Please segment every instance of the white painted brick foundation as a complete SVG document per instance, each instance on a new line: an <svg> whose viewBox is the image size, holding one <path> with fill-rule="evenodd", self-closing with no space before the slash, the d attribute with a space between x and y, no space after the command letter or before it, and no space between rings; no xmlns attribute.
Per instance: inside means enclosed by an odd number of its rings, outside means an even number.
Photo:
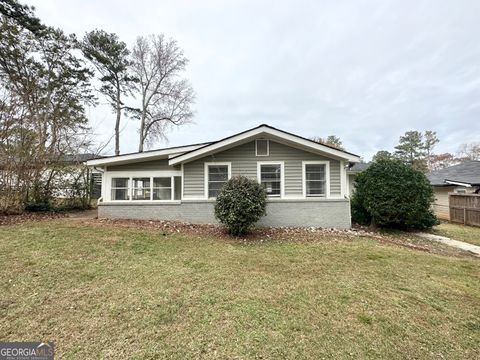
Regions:
<svg viewBox="0 0 480 360"><path fill-rule="evenodd" d="M351 227L350 204L349 199L331 199L322 201L300 200L288 200L270 201L267 206L267 216L261 219L258 225L276 227L285 226L308 227L317 227L347 229ZM181 203L163 204L138 203L118 204L110 203L98 204L98 217L103 218L141 219L154 220L176 220L194 223L217 223L214 214L214 202L210 201L185 201Z"/></svg>

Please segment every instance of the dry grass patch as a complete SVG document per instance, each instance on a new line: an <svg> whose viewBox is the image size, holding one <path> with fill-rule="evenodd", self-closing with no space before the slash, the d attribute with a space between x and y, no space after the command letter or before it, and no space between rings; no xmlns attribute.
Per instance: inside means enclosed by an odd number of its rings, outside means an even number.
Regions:
<svg viewBox="0 0 480 360"><path fill-rule="evenodd" d="M470 243L476 245L480 246L480 227L467 226L459 224L449 223L444 222L437 226L435 226L432 232L437 235L445 236L453 239Z"/></svg>
<svg viewBox="0 0 480 360"><path fill-rule="evenodd" d="M333 358L477 358L480 338L480 315L479 262L475 258L442 256L353 235L323 234L311 241L293 242L290 238L236 239L204 234L103 225L97 222L77 222L62 219L0 227L0 339L5 340L54 340L61 358L276 358L306 359Z"/></svg>

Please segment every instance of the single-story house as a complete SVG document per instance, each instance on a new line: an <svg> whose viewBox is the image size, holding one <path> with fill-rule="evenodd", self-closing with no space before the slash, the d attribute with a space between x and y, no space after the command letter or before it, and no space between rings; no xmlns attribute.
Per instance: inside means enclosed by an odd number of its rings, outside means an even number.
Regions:
<svg viewBox="0 0 480 360"><path fill-rule="evenodd" d="M468 160L456 165L452 166L429 173L427 176L434 189L435 199L433 207L435 213L440 219L449 220L449 193L480 193L480 161Z"/></svg>
<svg viewBox="0 0 480 360"><path fill-rule="evenodd" d="M98 217L109 218L161 219L184 221L194 223L217 223L214 214L214 201L224 183L232 176L242 175L255 179L264 186L268 195L267 214L260 222L261 226L302 226L349 228L351 224L347 169L354 164L360 162L359 156L265 125L259 126L214 142L174 147L102 158L88 161L87 165L102 173L102 195L98 204Z"/></svg>

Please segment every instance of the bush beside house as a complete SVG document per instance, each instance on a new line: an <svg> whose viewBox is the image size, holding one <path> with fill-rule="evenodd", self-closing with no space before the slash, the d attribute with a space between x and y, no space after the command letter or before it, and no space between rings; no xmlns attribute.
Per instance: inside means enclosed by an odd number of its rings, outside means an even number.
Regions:
<svg viewBox="0 0 480 360"><path fill-rule="evenodd" d="M238 176L230 179L223 187L216 199L215 208L215 215L218 220L227 227L228 231L234 236L242 235L249 231L260 218L266 214L266 193L264 188L256 181L243 176Z"/></svg>
<svg viewBox="0 0 480 360"><path fill-rule="evenodd" d="M434 194L429 181L423 173L405 164L401 161L393 159L382 159L372 163L366 170L358 175L356 179L356 189L352 197L352 217L354 222L364 225L405 229L421 229L430 228L438 222L432 211L431 206L434 200Z"/></svg>

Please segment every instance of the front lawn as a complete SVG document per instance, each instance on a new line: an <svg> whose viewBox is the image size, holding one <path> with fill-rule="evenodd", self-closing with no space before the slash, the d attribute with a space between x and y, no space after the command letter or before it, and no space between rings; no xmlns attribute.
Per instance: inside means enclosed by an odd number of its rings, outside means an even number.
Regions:
<svg viewBox="0 0 480 360"><path fill-rule="evenodd" d="M449 223L442 223L439 225L434 227L433 232L435 234L448 237L453 239L470 243L476 245L480 246L480 227L467 226L459 224Z"/></svg>
<svg viewBox="0 0 480 360"><path fill-rule="evenodd" d="M424 358L472 359L480 357L480 264L478 259L467 256L443 256L390 244L364 237L329 234L299 241L277 240L273 237L246 241L189 232L168 232L141 228L112 226L107 224L57 219L42 222L0 226L0 337L1 341L36 340L55 340L58 358L218 358L314 359L403 358Z"/></svg>

